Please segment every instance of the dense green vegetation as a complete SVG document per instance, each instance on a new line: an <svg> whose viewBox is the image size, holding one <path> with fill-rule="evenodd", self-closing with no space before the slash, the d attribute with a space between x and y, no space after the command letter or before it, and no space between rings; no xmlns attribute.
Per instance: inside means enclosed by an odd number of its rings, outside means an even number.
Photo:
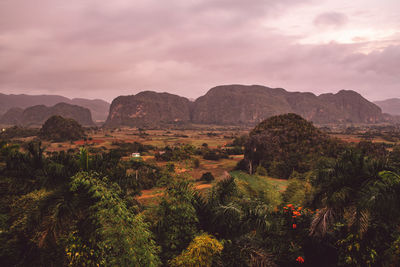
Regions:
<svg viewBox="0 0 400 267"><path fill-rule="evenodd" d="M0 133L0 139L4 139L21 138L27 137L34 136L38 135L39 130L35 128L26 128L18 126L13 126L13 127L2 129Z"/></svg>
<svg viewBox="0 0 400 267"><path fill-rule="evenodd" d="M20 146L4 141L0 143L0 260L3 266L297 266L398 266L400 257L400 213L398 207L400 203L400 145L389 149L385 146L370 142L347 144L330 138L296 115L290 114L271 118L256 127L248 137L239 137L234 140L232 147L245 147L245 159L239 166L243 169L232 171L222 179L206 172L201 179L214 185L206 192L200 192L187 176L174 173L175 165L178 161L199 159L213 150L206 146L177 145L165 148L158 156L159 165L148 161L122 158L130 151L145 153L154 148L137 143L114 143L115 149L105 152L92 153L84 146L77 152L56 152L46 155L40 142L30 142ZM162 186L162 192L153 203L145 205L138 200L142 190ZM220 154L225 149L215 148Z"/></svg>
<svg viewBox="0 0 400 267"><path fill-rule="evenodd" d="M231 155L235 155L242 154L243 151L240 147L226 148L223 149L219 147L219 148L210 149L207 144L203 144L199 149L192 145L186 144L177 144L174 146L166 146L163 151L158 151L155 155L155 159L159 161L181 161L191 159L195 155L202 155L203 159L217 161L221 159L227 158Z"/></svg>

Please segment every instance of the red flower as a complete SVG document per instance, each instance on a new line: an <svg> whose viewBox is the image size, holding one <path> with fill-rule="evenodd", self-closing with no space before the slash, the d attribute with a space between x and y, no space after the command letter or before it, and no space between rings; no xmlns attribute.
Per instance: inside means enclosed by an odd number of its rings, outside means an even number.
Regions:
<svg viewBox="0 0 400 267"><path fill-rule="evenodd" d="M294 228L292 229L294 229L298 228L297 227L296 223L295 225L294 223L292 227Z"/></svg>
<svg viewBox="0 0 400 267"><path fill-rule="evenodd" d="M295 260L299 263L304 263L304 259L300 256Z"/></svg>

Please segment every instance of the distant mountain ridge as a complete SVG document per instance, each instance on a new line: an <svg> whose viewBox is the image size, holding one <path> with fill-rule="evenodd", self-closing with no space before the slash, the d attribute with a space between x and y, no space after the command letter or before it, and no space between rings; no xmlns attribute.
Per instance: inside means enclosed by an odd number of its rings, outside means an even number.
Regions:
<svg viewBox="0 0 400 267"><path fill-rule="evenodd" d="M393 98L391 99L384 100L380 101L375 101L374 103L380 107L384 113L388 113L388 114L400 116L400 98Z"/></svg>
<svg viewBox="0 0 400 267"><path fill-rule="evenodd" d="M70 118L75 120L82 125L91 126L95 124L92 119L90 110L86 108L77 105L73 105L66 103L59 103L51 107L48 107L44 105L37 105L29 107L24 110L20 108L12 108L5 113L0 119L1 124L13 125L32 126L39 126L43 124L46 120L55 115L59 115L65 118Z"/></svg>
<svg viewBox="0 0 400 267"><path fill-rule="evenodd" d="M108 115L110 104L104 100L96 99L93 100L80 98L76 98L70 99L62 96L56 95L43 95L9 94L9 95L0 93L0 115L5 114L9 109L14 108L19 108L24 109L29 107L38 105L53 106L58 103L66 103L81 106L89 109L91 112L94 120L98 120L105 121Z"/></svg>
<svg viewBox="0 0 400 267"><path fill-rule="evenodd" d="M135 127L149 127L165 124L187 123L225 125L254 125L271 116L288 113L296 113L307 119L319 124L332 123L376 123L388 120L391 116L384 115L378 106L370 102L354 91L342 90L335 94L323 94L318 96L312 93L302 92L289 92L281 88L273 88L257 85L223 85L212 88L204 95L192 102L185 98L167 93L143 92L129 96L120 96L112 101L109 115L105 124L106 127L126 126Z"/></svg>

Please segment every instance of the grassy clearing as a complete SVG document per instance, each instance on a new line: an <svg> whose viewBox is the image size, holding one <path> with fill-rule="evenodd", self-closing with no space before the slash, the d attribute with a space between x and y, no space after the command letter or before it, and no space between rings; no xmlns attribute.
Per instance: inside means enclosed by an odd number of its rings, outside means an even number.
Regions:
<svg viewBox="0 0 400 267"><path fill-rule="evenodd" d="M221 159L218 161L206 160L199 156L195 157L199 159L200 163L200 164L199 168L192 168L188 169L187 173L194 179L199 179L203 173L207 172L211 172L216 179L217 180L219 180L219 178L223 177L225 172L228 171L228 172L234 169L237 164L243 157L243 155L239 155L241 156L235 156L228 159Z"/></svg>
<svg viewBox="0 0 400 267"><path fill-rule="evenodd" d="M254 198L261 198L272 205L275 206L279 205L282 201L282 197L281 193L286 189L288 182L287 180L267 177L255 175L250 175L241 171L231 171L231 176L237 179L237 184L242 193L244 193L245 197Z"/></svg>
<svg viewBox="0 0 400 267"><path fill-rule="evenodd" d="M141 195L135 198L143 205L148 206L158 203L160 199L164 194L165 188L154 188L152 189L146 190L142 190ZM206 194L213 185L211 184L199 183L199 182L194 184L194 188L203 194Z"/></svg>

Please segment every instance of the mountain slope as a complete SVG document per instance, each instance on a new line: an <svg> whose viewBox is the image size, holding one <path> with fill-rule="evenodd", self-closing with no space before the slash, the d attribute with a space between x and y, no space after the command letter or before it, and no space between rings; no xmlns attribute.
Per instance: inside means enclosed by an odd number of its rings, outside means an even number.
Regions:
<svg viewBox="0 0 400 267"><path fill-rule="evenodd" d="M66 103L81 106L90 109L92 113L94 120L101 120L103 121L107 118L110 104L103 100L96 99L94 100L79 98L70 99L62 96L54 95L27 95L23 94L17 95L11 94L9 95L0 93L0 116L6 112L11 108L19 108L24 109L32 106L39 105L52 106L58 103Z"/></svg>
<svg viewBox="0 0 400 267"><path fill-rule="evenodd" d="M389 99L381 101L375 101L374 103L380 107L384 113L387 113L393 115L400 115L400 99L398 98L391 98L393 99Z"/></svg>
<svg viewBox="0 0 400 267"><path fill-rule="evenodd" d="M3 114L11 108L17 107L24 109L31 106L40 105L52 106L58 103L63 102L67 102L71 100L63 96L53 95L29 95L23 94L17 95L11 94L9 95L0 93L0 114Z"/></svg>
<svg viewBox="0 0 400 267"><path fill-rule="evenodd" d="M6 113L1 116L0 117L0 123L8 125L18 125L22 124L22 119L23 111L25 111L21 108L10 108Z"/></svg>
<svg viewBox="0 0 400 267"><path fill-rule="evenodd" d="M379 122L383 120L382 110L378 106L362 97L361 95L356 92L349 90L342 90L335 94L323 94L318 97L326 107L329 107L329 113L324 116L321 116L311 119L315 122L323 123L334 122L350 122L373 123Z"/></svg>
<svg viewBox="0 0 400 267"><path fill-rule="evenodd" d="M110 106L110 103L107 102L103 100L97 99L92 99L94 100L88 99L78 98L74 98L68 102L65 103L67 103L80 106L87 108L91 111L92 116L94 120L104 121L107 119Z"/></svg>
<svg viewBox="0 0 400 267"><path fill-rule="evenodd" d="M285 91L282 89L272 89L256 85L245 87L241 85L227 85L225 86L218 86L211 89L204 96L200 97L195 101L192 116L192 122L200 124L220 124L224 125L249 124L254 124L263 120L264 118L279 114L291 112L292 108L285 97Z"/></svg>
<svg viewBox="0 0 400 267"><path fill-rule="evenodd" d="M29 107L24 110L17 108L12 108L3 115L0 119L0 124L31 126L36 125L34 126L42 125L46 120L52 116L57 115L67 118L75 119L80 124L89 126L94 125L92 119L90 110L81 106L73 105L66 103L59 103L51 107L48 107L44 105L38 105Z"/></svg>

